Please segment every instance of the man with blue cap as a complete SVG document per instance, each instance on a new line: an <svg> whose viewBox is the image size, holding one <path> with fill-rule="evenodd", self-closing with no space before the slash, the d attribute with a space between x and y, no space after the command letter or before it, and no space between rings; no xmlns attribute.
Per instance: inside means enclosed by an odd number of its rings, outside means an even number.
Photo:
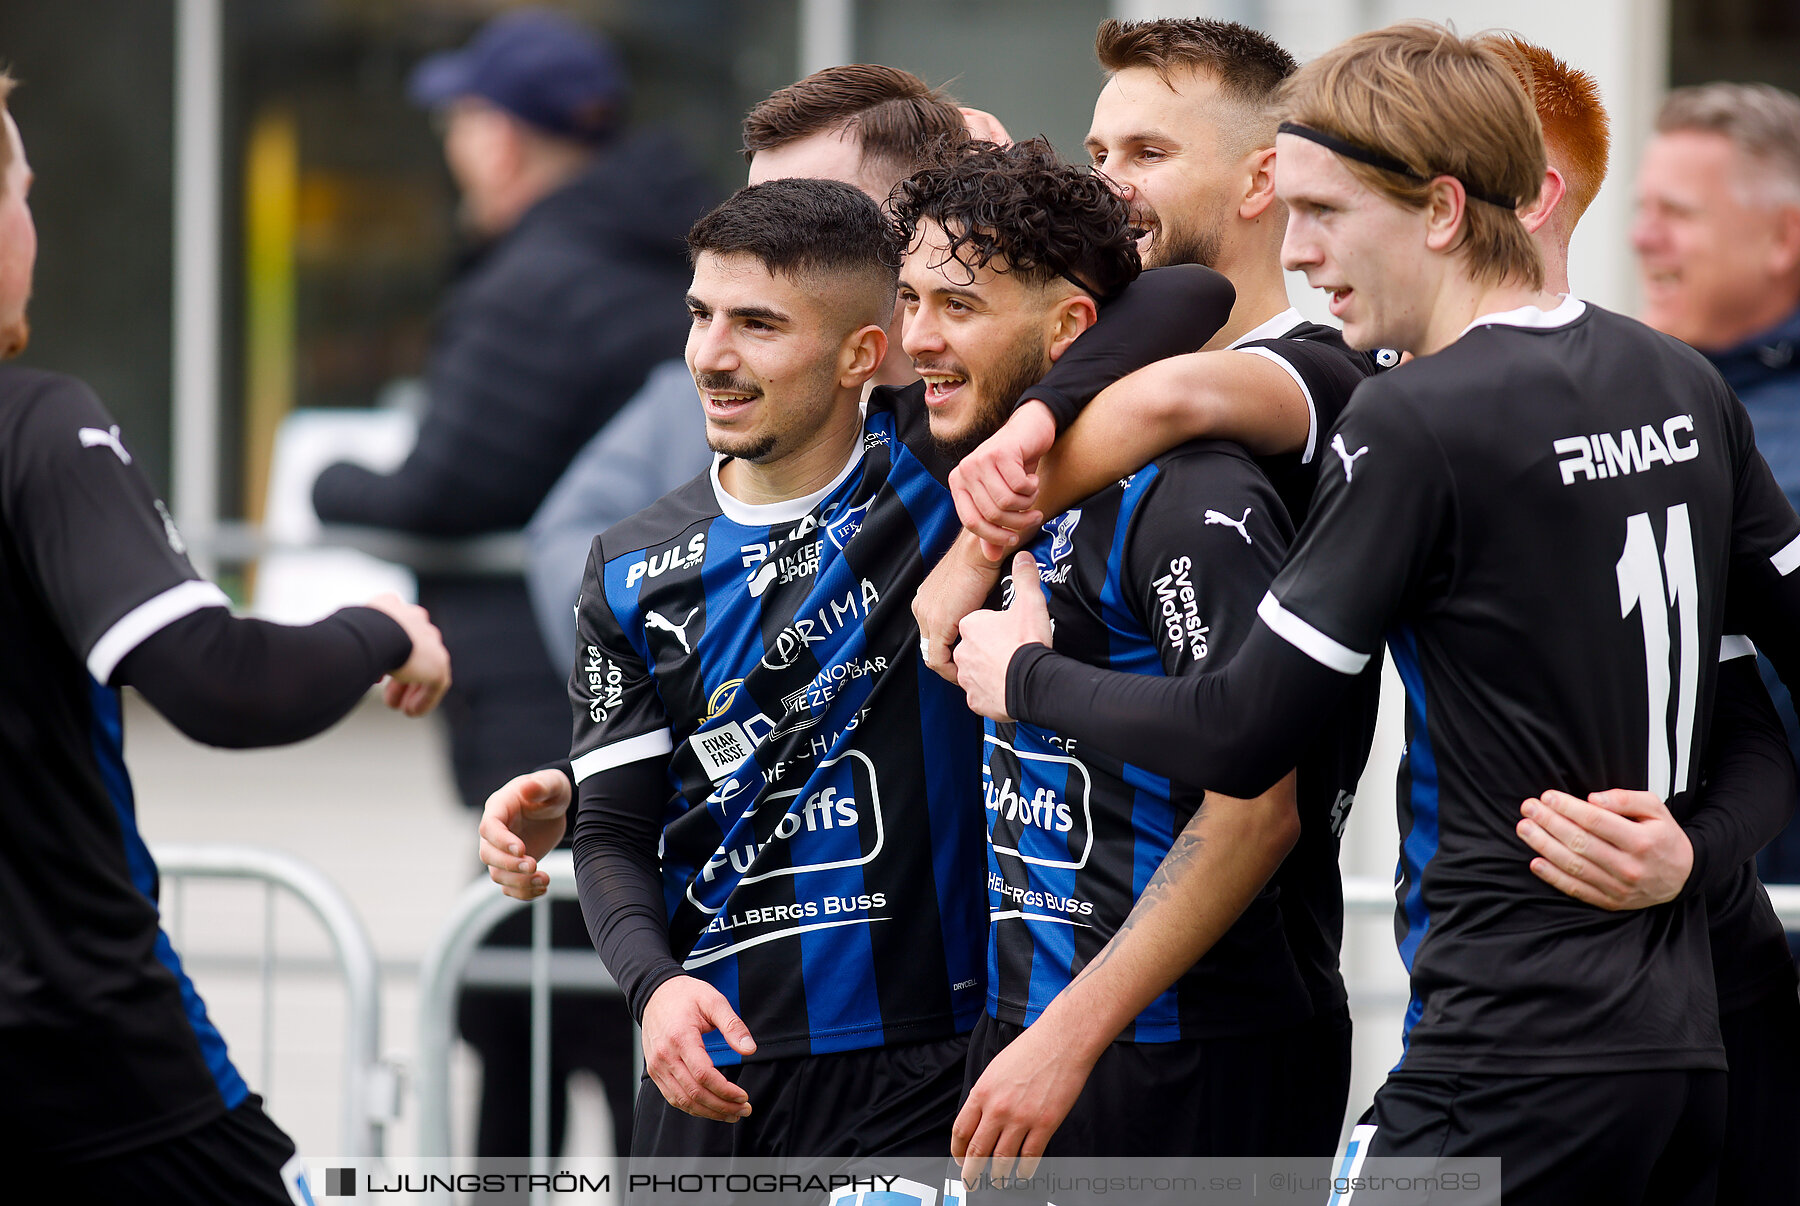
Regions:
<svg viewBox="0 0 1800 1206"><path fill-rule="evenodd" d="M687 329L685 232L712 202L712 188L671 139L623 130L629 82L616 51L588 28L559 13L523 8L494 17L465 47L425 58L410 77L409 95L441 119L446 159L462 196L461 220L475 247L439 313L425 373L428 398L415 448L398 470L386 475L343 462L325 469L314 486L314 507L323 521L369 525L434 537L462 537L523 527L577 450L638 391L655 365L681 354ZM443 631L459 673L445 705L454 775L461 799L474 809L511 777L567 756L570 727L564 665L553 667L539 638L521 576L419 575L419 600ZM612 1093L619 1134L628 1134L632 1075L627 1016L615 1003L558 997L552 1017L557 1082L575 1067L594 1067ZM461 1028L490 1069L524 1064L530 1034L524 994L483 990L464 997ZM525 1092L495 1093L510 1077L488 1076L477 1145L481 1155L523 1155L529 1114ZM586 930L572 904L555 921L559 944L587 948ZM552 1131L561 1131L563 1095L555 1093Z"/></svg>

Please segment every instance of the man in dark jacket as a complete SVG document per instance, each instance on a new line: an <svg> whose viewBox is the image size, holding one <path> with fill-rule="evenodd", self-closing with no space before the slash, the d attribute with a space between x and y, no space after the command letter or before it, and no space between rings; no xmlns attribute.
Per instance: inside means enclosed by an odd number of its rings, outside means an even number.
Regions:
<svg viewBox="0 0 1800 1206"><path fill-rule="evenodd" d="M627 81L614 51L582 26L549 12L523 10L491 20L465 48L423 61L411 79L411 96L443 117L446 160L463 196L463 224L481 247L454 286L439 317L426 371L428 400L414 451L392 475L341 463L325 469L314 486L314 508L325 522L365 524L440 538L522 528L579 448L637 392L653 365L681 354L687 329L685 231L711 205L711 189L671 140L620 131ZM539 639L521 576L420 574L419 599L441 628L459 673L444 705L458 794L473 809L511 776L566 756L571 732L563 666L552 666ZM632 1080L625 1012L606 1020L560 996L554 1013L556 1080L571 1066L593 1066L608 1086L619 1134L628 1134ZM465 997L462 1030L484 1057L522 1065L529 1033L524 995L481 993ZM524 1155L529 1112L522 1089L509 1100L485 1091L478 1147L483 1155ZM560 943L587 948L580 917L570 905L555 920ZM553 1092L553 1133L561 1131L562 1095Z"/></svg>
<svg viewBox="0 0 1800 1206"><path fill-rule="evenodd" d="M1672 91L1658 115L1657 133L1646 149L1638 180L1638 216L1631 231L1646 298L1644 318L1649 325L1681 339L1706 355L1741 399L1754 425L1757 445L1791 502L1800 507L1800 97L1766 84L1715 83ZM1766 882L1800 882L1800 824L1793 824L1762 852L1758 868ZM1765 659L1761 668L1787 729L1790 747L1800 756L1800 726L1792 697ZM1800 955L1800 940L1790 936L1790 945Z"/></svg>

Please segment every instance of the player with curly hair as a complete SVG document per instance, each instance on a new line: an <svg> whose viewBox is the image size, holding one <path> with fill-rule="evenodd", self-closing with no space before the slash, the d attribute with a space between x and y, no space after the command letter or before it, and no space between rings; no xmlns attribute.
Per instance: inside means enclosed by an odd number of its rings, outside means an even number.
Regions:
<svg viewBox="0 0 1800 1206"><path fill-rule="evenodd" d="M1204 839L1231 851L1232 904L1218 918L1211 950L1091 1060L1065 1051L1040 1053L1085 1085L1046 1149L1051 1156L1200 1156L1290 1151L1283 1053L1313 1011L1268 881L1301 830L1292 775L1256 799L1233 799L1176 785L1043 726L988 722L984 750L989 926L987 1006L971 1037L967 1079L971 1092L997 1054L1022 1038L1067 985L1105 949L1164 860L1205 801ZM999 408L986 427L996 427L1021 391L1043 375L1045 349L1028 314L1114 291L1137 270L1138 254L1124 201L1097 175L1070 173L1042 143L1003 149L975 145L902 183L891 204L909 248L901 270L906 350L915 358L933 413ZM1202 440L1182 445L1047 522L1030 551L1035 565L1002 587L1045 594L1060 650L1092 665L1140 674L1182 676L1213 670L1244 638L1294 531L1271 482L1238 445ZM973 1172L985 1150L975 1142L983 1101L972 1100L958 1120L952 1150Z"/></svg>

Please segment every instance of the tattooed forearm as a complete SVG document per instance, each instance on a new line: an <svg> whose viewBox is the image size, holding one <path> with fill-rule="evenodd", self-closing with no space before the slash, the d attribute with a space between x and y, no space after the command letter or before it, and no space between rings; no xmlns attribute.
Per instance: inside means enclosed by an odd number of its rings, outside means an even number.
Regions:
<svg viewBox="0 0 1800 1206"><path fill-rule="evenodd" d="M1071 986L1080 984L1108 961L1135 927L1163 904L1167 897L1176 889L1178 881L1198 857L1206 842L1204 835L1192 832L1191 827L1179 835L1115 935L1072 981Z"/></svg>

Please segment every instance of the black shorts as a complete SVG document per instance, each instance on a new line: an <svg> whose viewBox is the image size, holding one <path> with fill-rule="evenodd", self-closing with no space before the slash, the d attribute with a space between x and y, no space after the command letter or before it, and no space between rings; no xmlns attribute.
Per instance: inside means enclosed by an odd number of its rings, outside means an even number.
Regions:
<svg viewBox="0 0 1800 1206"><path fill-rule="evenodd" d="M1284 1092L1292 1030L1269 1034L1191 1039L1154 1043L1114 1042L1102 1053L1070 1113L1048 1143L1046 1157L1184 1157L1288 1155L1294 1141ZM971 1037L965 1098L989 1063L1024 1029L982 1014Z"/></svg>
<svg viewBox="0 0 1800 1206"><path fill-rule="evenodd" d="M1330 1158L1338 1149L1348 1106L1351 1076L1353 1029L1349 1010L1319 1015L1291 1031L1286 1054L1288 1067L1285 1106L1287 1114L1288 1142L1282 1151L1269 1154Z"/></svg>
<svg viewBox="0 0 1800 1206"><path fill-rule="evenodd" d="M139 1203L155 1206L306 1206L305 1177L292 1140L263 1112L260 1097L252 1095L235 1108L190 1131L159 1142L96 1159L37 1169L46 1201Z"/></svg>
<svg viewBox="0 0 1800 1206"><path fill-rule="evenodd" d="M1717 1206L1762 1206L1766 1203L1800 1202L1800 1143L1795 1130L1800 1118L1800 998L1790 984L1747 1007L1720 1014L1720 1026L1730 1066L1725 1142L1718 1183Z"/></svg>
<svg viewBox="0 0 1800 1206"><path fill-rule="evenodd" d="M1499 1157L1505 1206L1708 1206L1712 1203L1724 1130L1727 1088L1725 1074L1714 1070L1663 1070L1642 1072L1512 1076L1395 1071L1377 1093L1357 1137L1365 1137L1368 1157ZM1358 1191L1345 1201L1357 1206L1388 1206L1419 1199Z"/></svg>
<svg viewBox="0 0 1800 1206"><path fill-rule="evenodd" d="M775 1157L803 1160L873 1156L949 1157L951 1130L959 1105L968 1038L960 1036L947 1040L745 1063L720 1069L729 1080L746 1090L754 1112L734 1124L698 1118L671 1107L648 1076L640 1081L631 1146L633 1159Z"/></svg>

